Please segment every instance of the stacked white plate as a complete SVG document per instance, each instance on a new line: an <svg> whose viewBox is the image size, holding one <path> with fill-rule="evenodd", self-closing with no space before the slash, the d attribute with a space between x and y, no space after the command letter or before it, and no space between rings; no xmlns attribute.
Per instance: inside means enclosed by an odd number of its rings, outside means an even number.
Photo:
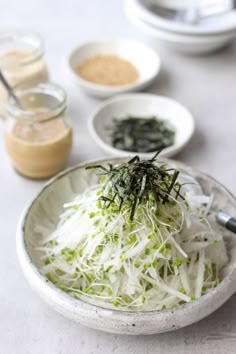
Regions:
<svg viewBox="0 0 236 354"><path fill-rule="evenodd" d="M126 14L131 22L142 30L155 41L160 40L171 48L191 53L209 53L224 46L232 40L236 35L236 10L227 12L212 16L201 17L199 21L195 24L188 23L183 21L174 20L160 15L158 8L162 7L163 9L182 10L189 6L189 0L125 0L124 2ZM205 1L214 1L212 0L200 0L200 5ZM220 4L226 0L220 1L216 0Z"/></svg>

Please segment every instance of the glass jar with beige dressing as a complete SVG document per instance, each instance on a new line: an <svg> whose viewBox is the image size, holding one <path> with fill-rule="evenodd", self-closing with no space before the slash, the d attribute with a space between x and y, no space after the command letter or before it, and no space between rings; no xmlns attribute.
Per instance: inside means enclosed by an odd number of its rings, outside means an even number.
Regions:
<svg viewBox="0 0 236 354"><path fill-rule="evenodd" d="M32 86L44 81L48 81L48 73L44 59L44 50L41 38L36 34L24 31L11 31L7 32L0 33L0 67L4 75L11 86L15 86L21 83L26 83ZM7 96L4 88L0 82L0 115L4 114L6 106Z"/></svg>
<svg viewBox="0 0 236 354"><path fill-rule="evenodd" d="M29 178L38 179L46 178L54 175L65 167L72 145L72 130L70 120L67 112L66 95L63 89L56 85L47 83L43 83L31 88L20 87L15 91L22 107L17 106L13 98L9 97L7 107L7 117L5 124L4 138L7 151L16 170L21 174Z"/></svg>

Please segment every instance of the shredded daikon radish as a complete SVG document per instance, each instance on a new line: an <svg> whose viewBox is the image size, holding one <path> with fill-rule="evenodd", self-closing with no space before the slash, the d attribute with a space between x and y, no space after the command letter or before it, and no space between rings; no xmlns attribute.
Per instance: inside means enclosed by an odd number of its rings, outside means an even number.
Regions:
<svg viewBox="0 0 236 354"><path fill-rule="evenodd" d="M177 198L173 192L169 197L170 202L158 205L158 210L146 202L140 203L137 207L134 220L130 220L130 208L124 205L120 210L115 204L111 204L109 208L103 208L99 199L105 181L100 184L87 189L70 203L66 203L56 230L46 237L46 241L38 249L43 254L42 259L44 263L42 271L56 286L77 298L103 307L134 311L140 311L163 310L198 298L219 284L219 272L227 261L226 249L221 235L215 223L211 223L207 216L215 195L205 196L198 187L185 186L184 198Z"/></svg>

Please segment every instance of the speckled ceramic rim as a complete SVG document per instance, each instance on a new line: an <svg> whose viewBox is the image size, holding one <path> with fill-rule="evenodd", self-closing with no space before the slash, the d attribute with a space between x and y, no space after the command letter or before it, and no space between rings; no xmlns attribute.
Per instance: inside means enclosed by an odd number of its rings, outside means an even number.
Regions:
<svg viewBox="0 0 236 354"><path fill-rule="evenodd" d="M25 209L20 218L17 229L17 254L25 276L35 290L40 294L42 298L56 310L63 315L90 327L113 333L141 335L139 334L151 334L165 332L186 326L198 321L209 315L217 309L231 297L236 290L236 265L220 284L211 291L193 302L186 303L175 308L161 311L137 312L131 312L107 309L90 304L74 298L57 288L44 277L33 263L27 251L24 236L25 225L29 216L32 207L41 194L56 181L60 179L74 171L95 163L106 163L112 160L119 162L127 160L123 158L117 158L115 159L108 159L91 161L79 164L62 172L48 182L34 199ZM236 204L236 199L226 188L213 178L207 175L190 168L183 164L173 160L167 159L164 160L185 172L194 174L201 178L206 178L217 184L232 201ZM200 311L202 307L204 311Z"/></svg>

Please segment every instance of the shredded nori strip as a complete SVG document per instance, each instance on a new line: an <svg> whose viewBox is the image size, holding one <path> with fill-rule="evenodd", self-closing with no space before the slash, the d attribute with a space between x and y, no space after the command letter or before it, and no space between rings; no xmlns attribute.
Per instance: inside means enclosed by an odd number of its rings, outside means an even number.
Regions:
<svg viewBox="0 0 236 354"><path fill-rule="evenodd" d="M180 172L165 165L158 166L155 162L157 156L160 152L160 151L155 154L153 158L148 160L140 160L139 156L137 155L127 162L117 165L108 164L108 168L102 165L89 166L85 169L98 169L101 175L106 175L106 183L103 185L102 194L99 198L103 204L103 208L109 208L115 201L119 206L120 210L124 204L130 208L130 220L133 220L136 210L141 203L150 203L157 209L159 204L164 204L168 202L173 202L173 198L185 198L180 194L181 184L177 181L179 173ZM172 197L170 197L172 192Z"/></svg>
<svg viewBox="0 0 236 354"><path fill-rule="evenodd" d="M111 140L112 146L118 149L133 152L141 152L145 153L158 151L168 147L174 144L175 134L175 130L170 125L167 120L162 120L157 117L144 118L140 117L129 116L123 119L118 119L114 118L111 126L107 127Z"/></svg>

